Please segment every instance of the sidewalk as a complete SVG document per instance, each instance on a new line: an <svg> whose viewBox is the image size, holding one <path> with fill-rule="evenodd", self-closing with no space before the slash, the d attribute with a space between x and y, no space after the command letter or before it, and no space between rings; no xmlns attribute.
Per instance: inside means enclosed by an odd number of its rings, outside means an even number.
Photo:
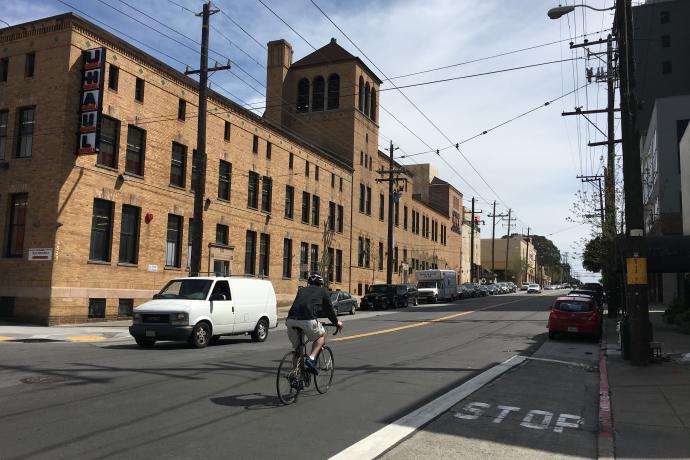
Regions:
<svg viewBox="0 0 690 460"><path fill-rule="evenodd" d="M690 353L690 335L681 334L674 326L663 323L660 311L651 311L650 315L655 341L662 343L662 352L669 359L643 367L635 367L623 359L616 337L615 320L607 321L607 333L609 340L606 352L613 421L615 452L617 459L686 459L690 458L690 362L681 363L680 358L683 353Z"/></svg>

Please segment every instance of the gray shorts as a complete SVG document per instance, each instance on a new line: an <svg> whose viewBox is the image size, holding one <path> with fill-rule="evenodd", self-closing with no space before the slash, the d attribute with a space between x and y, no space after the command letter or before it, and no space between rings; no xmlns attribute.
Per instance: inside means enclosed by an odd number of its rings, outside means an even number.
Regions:
<svg viewBox="0 0 690 460"><path fill-rule="evenodd" d="M287 318L286 322L287 330L287 334L292 344L294 349L298 349L302 340L301 336L306 335L307 339L307 342L314 341L325 334L325 330L322 324L317 320L300 320ZM300 328L301 332L297 330L293 328Z"/></svg>

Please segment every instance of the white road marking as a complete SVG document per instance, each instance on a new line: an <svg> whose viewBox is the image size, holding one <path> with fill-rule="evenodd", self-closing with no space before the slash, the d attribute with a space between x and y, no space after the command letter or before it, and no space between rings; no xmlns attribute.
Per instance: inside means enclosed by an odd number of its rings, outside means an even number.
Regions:
<svg viewBox="0 0 690 460"><path fill-rule="evenodd" d="M552 363L569 365L582 367L587 368L591 367L591 365L588 365L581 363L573 361L560 360L544 358L534 357L530 356L525 359L532 360Z"/></svg>
<svg viewBox="0 0 690 460"><path fill-rule="evenodd" d="M456 388L372 434L333 456L330 460L361 459L372 459L380 455L428 422L442 414L453 406L502 374L525 361L525 357L516 355L478 375Z"/></svg>

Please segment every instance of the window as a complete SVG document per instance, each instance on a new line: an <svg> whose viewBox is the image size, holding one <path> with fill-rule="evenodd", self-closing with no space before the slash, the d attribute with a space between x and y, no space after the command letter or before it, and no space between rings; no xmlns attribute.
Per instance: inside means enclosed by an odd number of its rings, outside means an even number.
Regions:
<svg viewBox="0 0 690 460"><path fill-rule="evenodd" d="M385 201L384 194L380 193L379 210L379 219L383 221L385 217Z"/></svg>
<svg viewBox="0 0 690 460"><path fill-rule="evenodd" d="M285 218L292 219L294 215L294 187L286 184L285 199Z"/></svg>
<svg viewBox="0 0 690 460"><path fill-rule="evenodd" d="M370 239L366 237L365 242L365 246L364 250L365 258L365 267L369 268L370 266L370 258L371 248Z"/></svg>
<svg viewBox="0 0 690 460"><path fill-rule="evenodd" d="M323 76L317 76L313 82L312 105L312 111L323 111L324 109L325 86L325 82Z"/></svg>
<svg viewBox="0 0 690 460"><path fill-rule="evenodd" d="M343 178L341 178L343 177L339 178L339 191L343 192Z"/></svg>
<svg viewBox="0 0 690 460"><path fill-rule="evenodd" d="M1 59L0 60L0 81L2 82L6 82L8 77L9 58L3 58Z"/></svg>
<svg viewBox="0 0 690 460"><path fill-rule="evenodd" d="M113 214L113 202L100 199L94 199L93 206L90 246L90 251L89 260L98 261L110 262L111 256L112 220Z"/></svg>
<svg viewBox="0 0 690 460"><path fill-rule="evenodd" d="M221 245L225 245L225 246L229 245L229 225L217 224L216 227L216 243Z"/></svg>
<svg viewBox="0 0 690 460"><path fill-rule="evenodd" d="M230 140L231 132L231 125L229 121L224 121L224 139L225 141L229 141Z"/></svg>
<svg viewBox="0 0 690 460"><path fill-rule="evenodd" d="M265 176L263 177L262 186L261 210L265 212L271 212L272 192L272 178Z"/></svg>
<svg viewBox="0 0 690 460"><path fill-rule="evenodd" d="M302 203L301 218L301 222L307 224L309 223L310 201L311 195L307 192L302 192Z"/></svg>
<svg viewBox="0 0 690 460"><path fill-rule="evenodd" d="M670 12L668 11L661 11L660 14L660 23L662 24L666 24L670 23Z"/></svg>
<svg viewBox="0 0 690 460"><path fill-rule="evenodd" d="M198 168L199 156L197 150L193 148L192 155L192 163L190 191L194 191L196 189L196 185L198 180Z"/></svg>
<svg viewBox="0 0 690 460"><path fill-rule="evenodd" d="M378 270L383 270L384 252L384 247L383 242L379 242L378 249Z"/></svg>
<svg viewBox="0 0 690 460"><path fill-rule="evenodd" d="M166 254L165 267L180 268L180 254L182 234L182 228L183 220L182 216L172 214L168 214L166 241ZM189 252L189 258L191 261L191 249ZM190 223L190 239L192 235Z"/></svg>
<svg viewBox="0 0 690 460"><path fill-rule="evenodd" d="M122 317L127 318L132 317L133 313L133 299L118 299L118 317Z"/></svg>
<svg viewBox="0 0 690 460"><path fill-rule="evenodd" d="M184 188L185 186L186 163L187 147L181 144L173 142L172 147L171 167L170 174L170 185Z"/></svg>
<svg viewBox="0 0 690 460"><path fill-rule="evenodd" d="M411 216L411 229L412 233L416 233L416 212L413 210L412 209Z"/></svg>
<svg viewBox="0 0 690 460"><path fill-rule="evenodd" d="M109 89L116 91L118 90L119 76L119 68L111 64L110 63L109 70L109 74L108 85Z"/></svg>
<svg viewBox="0 0 690 460"><path fill-rule="evenodd" d="M376 94L376 90L372 87L371 94L371 100L370 115L369 113L370 118L374 121L376 121L376 113L377 109L376 104L376 98L377 98Z"/></svg>
<svg viewBox="0 0 690 460"><path fill-rule="evenodd" d="M248 175L248 186L247 207L255 209L259 208L258 207L258 198L259 180L259 176L257 173L250 171Z"/></svg>
<svg viewBox="0 0 690 460"><path fill-rule="evenodd" d="M365 212L366 200L366 187L364 184L360 184L359 208L359 212L363 213Z"/></svg>
<svg viewBox="0 0 690 460"><path fill-rule="evenodd" d="M259 257L259 276L269 276L270 249L270 235L262 233L260 234Z"/></svg>
<svg viewBox="0 0 690 460"><path fill-rule="evenodd" d="M342 280L342 250L338 249L336 249L335 256L335 282L340 283Z"/></svg>
<svg viewBox="0 0 690 460"><path fill-rule="evenodd" d="M229 201L231 194L231 182L232 164L228 162L221 160L219 166L218 198Z"/></svg>
<svg viewBox="0 0 690 460"><path fill-rule="evenodd" d="M395 226L399 226L399 202L396 201L394 204L394 224Z"/></svg>
<svg viewBox="0 0 690 460"><path fill-rule="evenodd" d="M289 169L294 169L294 155L293 153L289 153L289 160L288 165Z"/></svg>
<svg viewBox="0 0 690 460"><path fill-rule="evenodd" d="M318 245L316 245L312 244L311 247L310 251L311 269L311 273L318 273L319 271L319 249Z"/></svg>
<svg viewBox="0 0 690 460"><path fill-rule="evenodd" d="M371 187L366 187L367 196L366 199L366 213L367 215L371 215L372 194L372 190Z"/></svg>
<svg viewBox="0 0 690 460"><path fill-rule="evenodd" d="M258 153L259 137L256 135L253 136L252 151L255 155L256 154Z"/></svg>
<svg viewBox="0 0 690 460"><path fill-rule="evenodd" d="M183 121L185 120L186 116L186 101L183 99L179 99L178 104L178 120Z"/></svg>
<svg viewBox="0 0 690 460"><path fill-rule="evenodd" d="M368 117L370 113L370 98L371 94L369 82L366 82L365 86L364 97L364 112Z"/></svg>
<svg viewBox="0 0 690 460"><path fill-rule="evenodd" d="M365 91L364 80L362 76L360 76L359 81L359 95L358 108L360 111L364 111L364 105Z"/></svg>
<svg viewBox="0 0 690 460"><path fill-rule="evenodd" d="M29 78L34 76L35 64L35 52L30 52L32 53L27 53L25 56L25 77Z"/></svg>
<svg viewBox="0 0 690 460"><path fill-rule="evenodd" d="M310 173L310 166L309 161L305 161L305 177L309 177Z"/></svg>
<svg viewBox="0 0 690 460"><path fill-rule="evenodd" d="M292 254L292 240L284 237L283 261L283 272L282 274L283 278L291 278Z"/></svg>
<svg viewBox="0 0 690 460"><path fill-rule="evenodd" d="M360 165L364 165L364 152L362 151L360 151Z"/></svg>
<svg viewBox="0 0 690 460"><path fill-rule="evenodd" d="M315 165L314 174L315 180L318 181L319 181L319 166L317 165Z"/></svg>
<svg viewBox="0 0 690 460"><path fill-rule="evenodd" d="M343 233L344 215L344 207L341 205L337 205L337 215L336 224L337 232L339 233Z"/></svg>
<svg viewBox="0 0 690 460"><path fill-rule="evenodd" d="M144 90L145 86L144 84L144 80L139 78L136 78L135 89L135 100L141 102L145 101L144 100Z"/></svg>
<svg viewBox="0 0 690 460"><path fill-rule="evenodd" d="M136 175L143 176L144 172L145 143L146 131L130 125L128 127L127 147L126 156L125 172Z"/></svg>
<svg viewBox="0 0 690 460"><path fill-rule="evenodd" d="M300 279L308 279L308 255L309 247L308 243L301 242L300 247L300 264L299 271L300 275L299 276Z"/></svg>
<svg viewBox="0 0 690 460"><path fill-rule="evenodd" d="M671 39L670 35L665 35L661 36L661 47L664 48L669 48L671 45Z"/></svg>
<svg viewBox="0 0 690 460"><path fill-rule="evenodd" d="M106 298L90 298L88 308L88 319L101 318L105 318L106 304Z"/></svg>
<svg viewBox="0 0 690 460"><path fill-rule="evenodd" d="M408 229L408 210L407 206L404 206L403 209L403 229L406 230Z"/></svg>
<svg viewBox="0 0 690 460"><path fill-rule="evenodd" d="M335 223L336 211L336 204L333 202L329 202L328 221L328 226L329 230L333 230L334 231L336 227Z"/></svg>
<svg viewBox="0 0 690 460"><path fill-rule="evenodd" d="M110 117L102 116L101 121L101 131L99 145L99 151L97 157L97 163L106 166L113 168L117 168L118 164L119 135L120 127L120 122Z"/></svg>
<svg viewBox="0 0 690 460"><path fill-rule="evenodd" d="M26 220L28 197L28 193L20 193L10 195L10 209L8 234L7 253L7 257L22 257L23 253L25 236Z"/></svg>
<svg viewBox="0 0 690 460"><path fill-rule="evenodd" d="M662 74L671 74L672 72L672 61L663 61L662 64Z"/></svg>
<svg viewBox="0 0 690 460"><path fill-rule="evenodd" d="M303 78L298 82L297 91L297 103L296 108L297 112L309 112L309 94L310 86L308 78Z"/></svg>
<svg viewBox="0 0 690 460"><path fill-rule="evenodd" d="M398 271L399 264L398 261L398 247L394 247L393 262L393 271L397 273Z"/></svg>
<svg viewBox="0 0 690 460"><path fill-rule="evenodd" d="M359 267L363 267L364 263L364 242L362 237L359 237L358 240L357 255L358 253L358 265Z"/></svg>
<svg viewBox="0 0 690 460"><path fill-rule="evenodd" d="M335 177L336 177L334 173L331 173L331 188L334 188L335 186Z"/></svg>
<svg viewBox="0 0 690 460"><path fill-rule="evenodd" d="M0 111L0 160L4 160L6 156L7 131L8 123L8 119L9 111Z"/></svg>
<svg viewBox="0 0 690 460"><path fill-rule="evenodd" d="M339 108L339 94L340 80L338 74L331 74L328 79L328 88L327 109L330 110Z"/></svg>
<svg viewBox="0 0 690 460"><path fill-rule="evenodd" d="M270 160L272 156L272 144L269 142L267 142L266 149L266 158Z"/></svg>
<svg viewBox="0 0 690 460"><path fill-rule="evenodd" d="M254 275L256 271L256 232L248 230L246 233L245 260L245 265L244 270L245 274Z"/></svg>
<svg viewBox="0 0 690 460"><path fill-rule="evenodd" d="M334 249L332 248L328 248L328 281L333 283L334 279Z"/></svg>
<svg viewBox="0 0 690 460"><path fill-rule="evenodd" d="M312 200L312 205L311 220L312 225L317 226L319 226L320 204L320 199L317 195L313 195Z"/></svg>
<svg viewBox="0 0 690 460"><path fill-rule="evenodd" d="M138 260L139 229L140 227L140 208L135 206L127 205L123 205L122 210L120 236L119 256L118 260L120 263L137 264Z"/></svg>
<svg viewBox="0 0 690 460"><path fill-rule="evenodd" d="M19 108L18 115L18 131L16 157L19 158L29 158L32 156L33 136L35 124L35 107Z"/></svg>

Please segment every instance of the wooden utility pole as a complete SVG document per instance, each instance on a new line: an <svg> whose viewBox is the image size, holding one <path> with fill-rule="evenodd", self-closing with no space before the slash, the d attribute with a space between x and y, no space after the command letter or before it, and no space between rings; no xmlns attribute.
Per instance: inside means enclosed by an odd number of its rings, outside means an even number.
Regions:
<svg viewBox="0 0 690 460"><path fill-rule="evenodd" d="M192 226L192 247L190 265L190 276L198 276L200 271L203 234L203 221L206 169L206 142L207 88L208 72L212 71L230 69L230 64L209 69L208 64L209 28L210 16L220 11L216 9L211 10L211 1L203 4L203 11L196 16L202 16L202 33L200 67L198 70L187 70L184 74L199 74L198 128L197 133L197 179L194 185L194 212Z"/></svg>
<svg viewBox="0 0 690 460"><path fill-rule="evenodd" d="M527 281L528 283L529 267L529 253L530 233L530 227L528 227L527 233L527 237L526 241L527 245L526 251L525 268L525 278L523 282Z"/></svg>
<svg viewBox="0 0 690 460"><path fill-rule="evenodd" d="M507 215L503 214L496 214L496 202L494 199L493 206L493 210L492 214L487 217L492 217L492 246L491 259L492 263L491 268L493 274L495 274L495 231L496 219L497 217L501 219Z"/></svg>
<svg viewBox="0 0 690 460"><path fill-rule="evenodd" d="M504 273L505 281L509 281L508 271L509 255L510 242L511 232L511 217L512 209L509 209L508 214L508 225L506 245L505 269Z"/></svg>
<svg viewBox="0 0 690 460"><path fill-rule="evenodd" d="M398 181L405 181L405 178L396 177L406 171L403 169L396 169L393 156L398 147L395 148L391 139L389 150L389 166L388 170L379 169L378 173L382 176L388 176L376 179L376 182L388 182L389 197L387 239L387 251L386 284L392 284L394 241L393 224L394 226L394 208L395 204L398 200L400 191L396 185Z"/></svg>

